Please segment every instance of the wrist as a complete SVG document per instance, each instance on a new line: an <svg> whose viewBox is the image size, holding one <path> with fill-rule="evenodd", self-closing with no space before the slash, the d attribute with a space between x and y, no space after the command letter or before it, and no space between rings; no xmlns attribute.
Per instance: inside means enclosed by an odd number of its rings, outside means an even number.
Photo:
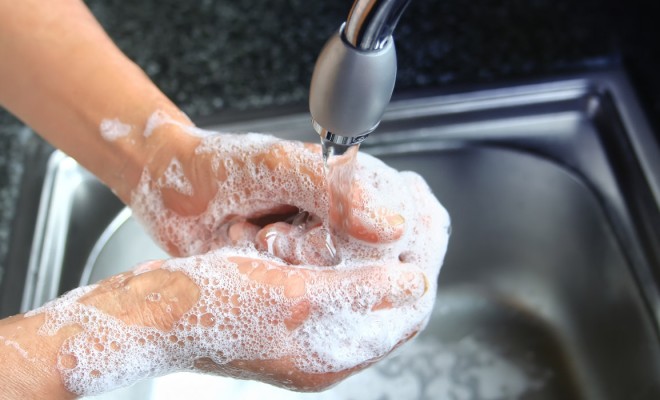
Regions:
<svg viewBox="0 0 660 400"><path fill-rule="evenodd" d="M111 181L107 182L112 189L125 204L130 204L131 193L138 185L145 170L152 173L160 167L163 172L167 165L162 167L157 163L169 154L185 152L189 153L188 149L196 145L195 138L185 132L185 128L194 126L186 116L170 103L166 103L162 106L158 106L129 125L130 129L129 134L114 141L118 152L123 158L123 164L121 168L114 172ZM111 120L110 124L120 122Z"/></svg>
<svg viewBox="0 0 660 400"><path fill-rule="evenodd" d="M131 384L138 379L170 372L170 351L165 347L149 342L149 335L167 338L170 333L176 331L179 320L197 299L200 290L184 273L159 269L163 261L155 261L140 266L137 270L112 277L92 287L77 289L25 317L19 316L0 322L0 383L3 389L0 398L48 398L65 399L80 395L98 393Z"/></svg>
<svg viewBox="0 0 660 400"><path fill-rule="evenodd" d="M143 149L144 155L144 162L139 174L139 178L128 194L128 205L135 206L134 202L130 195L137 188L142 194L155 193L161 198L165 209L181 216L196 216L205 211L210 200L215 196L217 191L216 178L211 158L206 155L197 153L198 148L202 142L202 137L194 132L196 128L190 123L185 123L175 119L168 114L159 111L153 114L147 124ZM134 211L139 214L141 209L138 205Z"/></svg>
<svg viewBox="0 0 660 400"><path fill-rule="evenodd" d="M76 396L68 391L64 385L58 370L58 353L62 343L77 332L79 328L71 326L60 330L54 335L45 335L38 332L44 321L44 314L28 316L19 315L0 321L0 387L2 387L2 398L12 399L31 398L72 399Z"/></svg>

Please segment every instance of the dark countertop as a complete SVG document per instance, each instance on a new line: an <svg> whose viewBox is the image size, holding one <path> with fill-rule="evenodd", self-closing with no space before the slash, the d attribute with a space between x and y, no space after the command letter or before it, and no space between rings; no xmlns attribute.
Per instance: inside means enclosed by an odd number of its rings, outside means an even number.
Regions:
<svg viewBox="0 0 660 400"><path fill-rule="evenodd" d="M660 47L657 43L660 2L636 0L624 2L609 0L521 0L466 2L459 0L414 0L404 16L396 33L399 64L396 92L401 93L422 88L449 88L457 85L503 82L624 66L628 72L655 127L660 127ZM300 0L281 2L254 0L184 2L172 0L129 2L114 0L86 0L88 5L121 49L140 65L166 94L194 119L240 110L282 105L304 104L315 59L323 44L345 18L352 2L348 0L332 2ZM23 171L22 160L26 142L33 134L11 116L0 110L0 279L11 231L10 227Z"/></svg>

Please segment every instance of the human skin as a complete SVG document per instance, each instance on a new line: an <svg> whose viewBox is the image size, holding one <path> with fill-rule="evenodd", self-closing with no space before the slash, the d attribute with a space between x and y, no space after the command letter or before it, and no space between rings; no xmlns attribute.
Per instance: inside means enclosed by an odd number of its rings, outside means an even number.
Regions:
<svg viewBox="0 0 660 400"><path fill-rule="evenodd" d="M134 191L146 171L157 181L173 158L179 159L194 188L194 196L187 196L165 188L158 188L165 207L176 215L194 218L204 212L212 200L222 196L217 186L207 184L223 180L221 171L211 166L210 160L197 154L201 139L186 130L194 125L113 43L81 1L0 0L0 104L21 119L52 144L72 156L113 190L121 200L130 205L134 199ZM292 331L306 322L314 305L305 293L314 285L324 285L329 290L343 290L367 271L371 277L372 292L380 295L360 311L366 314L413 304L421 297L430 295L437 270L399 269L400 264L379 259L380 252L374 250L372 258L364 261L360 271L313 269L285 254L276 254L283 262L236 256L217 261L218 274L237 273L272 290L281 290L285 299L305 299L307 306L284 310L292 317L278 322ZM61 368L71 362L62 351L64 345L88 328L79 324L68 324L50 336L39 332L47 318L46 312L8 318L0 322L0 399L27 398L75 398L63 381ZM99 310L129 326L152 327L168 333L197 301L203 288L187 274L167 267L167 261L160 260L141 266L138 274L130 272L108 279L80 297L77 302ZM284 353L280 358L264 360L240 360L221 366L205 358L192 360L196 369L228 376L245 376L302 390L322 390L376 360L367 360L344 370L325 373L308 373L294 367L292 355ZM326 217L346 220L339 235L364 247L396 242L409 224L397 210L376 206L377 213L370 218L355 218L351 215L330 215ZM289 238L286 225L257 226L248 221L267 214L288 211L297 206L295 196L288 201L269 203L230 227L228 237L210 239L209 248L248 243L263 249L268 232L275 231L283 238ZM317 147L283 142L266 150L254 150L251 154L255 162L273 170L290 163L293 154L308 157L319 152ZM127 137L107 141L99 133L99 126L105 119L117 119L131 128ZM351 198L340 200L359 208L366 198L377 203L378 193L371 193L357 187ZM172 122L155 127L151 135L144 135L149 119L157 111L165 113ZM194 255L163 237L161 243L173 256ZM324 189L319 167L309 171L314 192ZM155 303L144 299L155 291L177 301ZM423 188L420 203L428 202L431 211L438 210L427 188ZM400 344L410 338L424 323L423 317L400 338ZM254 262L267 263L271 273L251 267ZM145 217L156 237L161 226ZM357 301L361 298L356 284L349 293ZM409 185L419 186L413 178Z"/></svg>
<svg viewBox="0 0 660 400"><path fill-rule="evenodd" d="M275 307L283 318L272 322L292 333L312 320L333 312L314 293L343 293L338 297L343 303L360 305L357 313L368 322L369 316L400 307L420 316L398 332L398 341L381 353L342 370L318 373L301 370L296 365L297 357L304 348L295 340L282 349L281 344L264 342L260 344L276 352L278 357L234 360L225 364L214 363L210 357L199 357L199 352L191 360L194 369L226 376L247 377L298 390L321 390L368 366L411 337L422 327L429 312L428 297L434 298L438 262L431 266L382 256L379 244L395 245L407 225L398 214L385 212L384 224L389 224L389 236L382 237L363 223L352 223L343 234L363 248L373 248L374 253L350 269L322 269L307 267L275 243L273 254L282 261L277 262L251 253L248 257L237 255L215 260L212 253L195 256L204 264L214 269L207 277L222 281L238 274L253 283L261 285L268 294L283 293ZM132 327L153 327L164 333L179 335L189 319L183 317L199 300L199 293L213 291L183 272L167 268L167 262L158 261L138 267L139 273L128 272L102 282L90 292L81 296L77 302L94 308ZM7 390L1 395L7 398L37 398L47 393L50 398L75 398L62 375L62 368L75 367L75 355L69 355L65 345L81 335L93 335L97 327L70 323L47 335L40 331L46 314L40 312L11 318L0 322L0 365L0 382ZM276 232L279 240L305 240L306 235L288 235L292 229L281 221L259 227L244 220L229 226L227 238L220 238L218 245L243 245L247 242L254 244L254 248L265 248L268 234ZM409 175L404 179L417 197L413 202L422 213L418 227L429 231L440 222L433 217L439 206L419 176ZM322 265L315 260L316 255L302 253L302 260L313 265ZM259 303L262 292L253 290L246 301ZM213 309L214 320L222 320L225 313L234 310ZM282 144L306 153L310 147L286 143ZM147 300L150 293L157 293L164 300L156 303ZM359 328L351 337L358 343L362 341ZM283 161L291 159L286 152L278 151ZM248 293L249 285L232 293ZM280 164L275 161L264 163L264 168ZM317 180L317 186L311 191L322 190L321 181ZM427 300L417 310L417 302L423 298ZM422 241L422 247L431 247L427 241ZM419 248L405 248L414 254Z"/></svg>

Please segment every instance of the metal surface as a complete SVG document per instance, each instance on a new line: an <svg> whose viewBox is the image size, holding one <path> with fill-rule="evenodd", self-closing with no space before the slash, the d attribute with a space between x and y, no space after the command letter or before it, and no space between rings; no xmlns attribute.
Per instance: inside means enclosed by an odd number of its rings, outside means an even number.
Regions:
<svg viewBox="0 0 660 400"><path fill-rule="evenodd" d="M392 33L410 0L356 0L345 23L337 34L333 35L323 48L316 62L310 86L309 105L313 128L321 137L324 149L336 147L337 150L362 143L378 126L382 116L391 98L395 83L397 66L396 55Z"/></svg>
<svg viewBox="0 0 660 400"><path fill-rule="evenodd" d="M393 102L381 124L380 133L361 146L396 168L415 170L425 177L452 217L453 231L447 258L440 276L440 287L435 312L428 329L398 354L321 395L295 394L255 383L189 374L178 374L147 381L102 398L175 398L199 392L201 398L419 399L660 399L660 302L658 294L660 213L656 187L659 181L658 147L624 78L618 74L603 74L550 82ZM24 304L25 310L76 286L129 268L140 260L163 256L125 210L116 218L121 206L111 193L67 158L56 152L48 178L32 258L36 259ZM218 125L224 131L269 131L288 139L309 139L308 117L304 113ZM56 278L61 275L60 285L34 284ZM75 169L86 179L76 178Z"/></svg>
<svg viewBox="0 0 660 400"><path fill-rule="evenodd" d="M336 34L331 37L322 50L316 62L310 86L309 105L313 128L321 137L324 149L333 148L339 151L362 142L376 129L391 98L395 83L397 67L396 53L392 34L401 16L411 0L356 0L345 23Z"/></svg>
<svg viewBox="0 0 660 400"><path fill-rule="evenodd" d="M397 65L395 48L392 40L382 49L369 52L362 52L352 47L343 40L340 32L330 38L322 50L316 62L310 86L309 106L314 128L323 139L342 145L351 145L360 143L377 127L390 100L395 83Z"/></svg>
<svg viewBox="0 0 660 400"><path fill-rule="evenodd" d="M347 19L344 34L346 40L355 48L362 51L370 51L382 49L391 38L393 32L401 16L410 2L410 0L356 0Z"/></svg>

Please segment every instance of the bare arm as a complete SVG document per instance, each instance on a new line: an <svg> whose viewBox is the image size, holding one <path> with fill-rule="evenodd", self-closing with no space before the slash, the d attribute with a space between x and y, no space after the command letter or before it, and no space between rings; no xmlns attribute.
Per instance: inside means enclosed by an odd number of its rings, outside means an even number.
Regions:
<svg viewBox="0 0 660 400"><path fill-rule="evenodd" d="M146 140L141 134L109 142L100 135L99 127L103 119L117 119L141 133L149 116L156 110L162 110L186 124L191 124L169 99L153 84L140 68L130 61L114 44L81 0L53 0L49 1L31 0L0 0L0 104L25 122L51 143L72 156L117 192L125 203L129 200L130 191L138 181L143 167L151 153L160 146L157 139Z"/></svg>
<svg viewBox="0 0 660 400"><path fill-rule="evenodd" d="M403 175L371 160L363 169L364 176L382 175L393 186L386 193L400 193L405 201L381 204L379 190L366 188L353 200L370 209L349 221L345 239L358 249L351 268L325 270L305 267L304 259L278 263L253 248L247 259L244 251L209 253L190 259L168 261L165 266L135 274L130 272L110 280L52 312L66 321L49 335L43 335L44 315L18 316L0 321L0 398L73 398L69 391L81 376L71 375L94 361L120 360L104 366L108 375L118 371L129 380L135 377L123 369L124 360L109 356L114 342L104 343L101 350L76 354L87 362L77 365L66 345L95 336L97 327L77 318L81 311L99 315L106 328L121 320L121 331L135 326L142 334L154 328L162 331L156 343L119 343L134 350L154 345L163 359L146 358L133 363L143 369L156 361L159 374L185 368L209 370L222 375L249 377L302 390L320 390L375 361L415 333L428 317L435 295L435 281L446 246L448 218L419 176ZM228 238L218 237L217 229L230 219L231 203L246 218L282 206L293 206L326 217L325 186L318 148L252 136L250 141L229 136L215 138L198 151L199 138L179 126L192 124L127 57L115 46L80 0L0 0L0 103L54 145L68 153L113 189L127 205L144 171L148 172L144 193L163 201L161 210L136 207L172 254L200 254L204 251L183 251L180 245L202 242L211 250L235 242L231 225ZM355 313L353 329L345 329L347 343L382 343L382 349L335 365L321 359L326 367L301 368L301 359L314 354L295 332L303 327L311 329L319 321L332 325L337 303L344 308L337 314ZM265 328L279 333L278 340L266 333L254 338L270 355L252 354L253 343L242 347L222 338L245 331L263 333ZM180 162L191 193L159 184L165 171L175 161ZM108 141L99 133L102 121L115 119L130 127L130 134ZM273 232L286 243L304 239L308 236L287 237L291 233L268 224L260 235L252 225L247 241L262 241ZM278 312L264 327L237 319L267 306ZM179 124L163 124L151 135L144 134L148 118L158 109ZM382 319L398 325L397 336L372 326L361 330L362 324L378 324ZM171 339L181 344L187 357L170 360ZM232 279L236 284L227 295L214 286ZM197 338L210 336L215 347L211 353ZM83 377L92 382L105 373L95 368ZM403 233L419 226L427 233L418 238ZM419 265L403 262L399 256L405 249ZM231 329L205 320L216 321L235 318ZM244 310L226 299L243 296ZM218 213L208 227L203 224L206 213ZM332 345L318 342L319 348L332 355ZM244 200L234 204L229 195L244 194ZM281 190L268 183L277 181L290 183ZM147 300L155 292L164 300ZM159 226L163 214L172 219Z"/></svg>
<svg viewBox="0 0 660 400"><path fill-rule="evenodd" d="M26 123L52 144L70 154L112 188L126 203L150 154L160 145L153 138L149 144L132 134L132 140L106 141L100 134L99 127L103 119L116 118L141 133L149 116L156 110L164 110L185 124L191 124L141 70L116 47L81 0L23 1L0 0L0 104ZM43 322L43 315L26 317L19 315L0 321L0 398L74 398L63 386L57 367L57 353L62 343L77 331L73 326L53 336L38 335L38 330Z"/></svg>
<svg viewBox="0 0 660 400"><path fill-rule="evenodd" d="M65 399L75 397L70 393L66 391L56 367L57 352L61 344L71 333L71 328L53 337L40 337L37 332L43 321L43 315L25 318L21 314L13 317L0 321L0 399L39 398Z"/></svg>
<svg viewBox="0 0 660 400"><path fill-rule="evenodd" d="M62 353L61 348L64 343L84 330L85 326L73 324L62 327L54 335L41 331L45 320L44 312L34 315L17 315L0 321L0 399L71 399L78 396L66 389L61 373L62 369L71 368L77 363L76 357ZM160 270L140 275L139 279L130 279L131 273L123 274L105 281L95 290L80 299L80 303L104 310L110 315L114 315L128 323L138 323L163 329L169 324L173 314L180 314L196 299L198 292L195 286L184 275ZM166 312L160 307L149 304L144 300L145 293L157 290L165 296L179 296L182 300L182 304L175 304L173 310ZM117 290L118 286L124 288L124 279L133 284L131 290ZM162 262L150 262L147 267L151 269L159 267Z"/></svg>

